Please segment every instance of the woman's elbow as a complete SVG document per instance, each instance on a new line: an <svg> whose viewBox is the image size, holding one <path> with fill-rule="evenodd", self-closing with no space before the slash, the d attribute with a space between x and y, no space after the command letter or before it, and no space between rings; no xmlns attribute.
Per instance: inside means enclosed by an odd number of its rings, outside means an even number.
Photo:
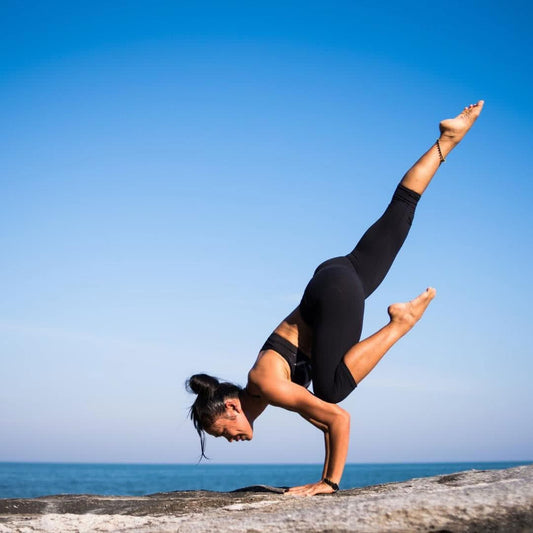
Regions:
<svg viewBox="0 0 533 533"><path fill-rule="evenodd" d="M346 428L348 431L350 427L350 420L351 418L349 412L343 409L338 406L336 406L334 420L335 418L335 425L338 425L339 427Z"/></svg>

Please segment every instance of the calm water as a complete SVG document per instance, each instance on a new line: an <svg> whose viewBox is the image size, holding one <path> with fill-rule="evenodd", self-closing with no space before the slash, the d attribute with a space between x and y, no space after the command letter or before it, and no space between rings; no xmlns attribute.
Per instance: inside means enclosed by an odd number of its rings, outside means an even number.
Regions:
<svg viewBox="0 0 533 533"><path fill-rule="evenodd" d="M0 498L31 497L65 493L115 495L139 495L180 490L198 490L229 491L252 485L264 484L276 486L290 486L312 482L320 478L321 465L274 464L262 465L213 465L209 464L189 465L67 464L35 463L0 463ZM526 462L501 462L485 463L472 463L358 464L347 464L341 484L341 489L358 487L473 469L499 469L530 463Z"/></svg>

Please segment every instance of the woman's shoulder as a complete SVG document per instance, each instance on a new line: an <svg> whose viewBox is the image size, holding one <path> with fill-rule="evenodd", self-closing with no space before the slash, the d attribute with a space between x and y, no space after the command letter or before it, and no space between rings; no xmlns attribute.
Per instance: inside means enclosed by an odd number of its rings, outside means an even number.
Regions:
<svg viewBox="0 0 533 533"><path fill-rule="evenodd" d="M273 382L280 381L290 381L290 368L286 360L279 354L273 350L269 349L260 352L256 360L254 365L250 370L248 374L248 387L250 392L255 391L259 392L266 387L271 386Z"/></svg>

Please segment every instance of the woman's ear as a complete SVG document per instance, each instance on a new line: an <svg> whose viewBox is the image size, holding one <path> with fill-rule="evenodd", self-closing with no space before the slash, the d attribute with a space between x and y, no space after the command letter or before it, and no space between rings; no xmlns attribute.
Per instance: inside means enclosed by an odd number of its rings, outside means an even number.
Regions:
<svg viewBox="0 0 533 533"><path fill-rule="evenodd" d="M227 398L224 403L226 410L230 412L231 413L236 413L236 414L240 413L242 409L241 406L240 402L238 398Z"/></svg>

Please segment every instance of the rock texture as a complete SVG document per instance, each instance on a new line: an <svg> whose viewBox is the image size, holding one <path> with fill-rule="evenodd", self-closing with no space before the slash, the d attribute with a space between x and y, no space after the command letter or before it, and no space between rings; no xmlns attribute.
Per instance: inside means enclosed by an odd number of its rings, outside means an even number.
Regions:
<svg viewBox="0 0 533 533"><path fill-rule="evenodd" d="M141 532L152 533L189 532L199 533L216 531L257 533L276 532L478 532L533 532L533 465L497 471L472 471L342 491L332 495L302 498L270 492L264 487L252 487L231 493L195 491L164 493L141 497L110 497L87 495L62 495L31 499L14 499L0 500L0 533L62 532Z"/></svg>

